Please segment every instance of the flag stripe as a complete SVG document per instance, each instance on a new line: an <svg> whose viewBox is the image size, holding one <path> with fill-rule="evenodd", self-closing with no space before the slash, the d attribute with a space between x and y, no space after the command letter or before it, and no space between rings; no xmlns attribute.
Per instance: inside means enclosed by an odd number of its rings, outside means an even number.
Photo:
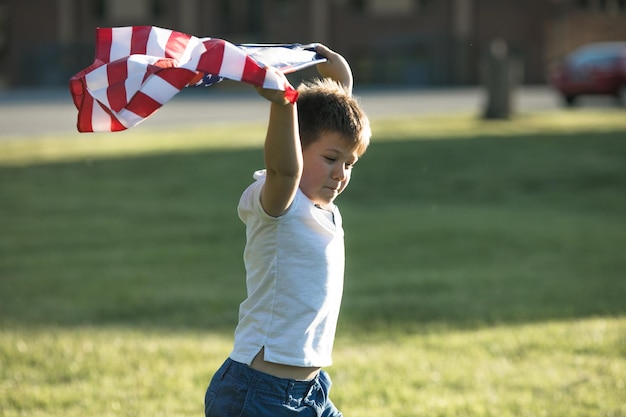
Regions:
<svg viewBox="0 0 626 417"><path fill-rule="evenodd" d="M126 106L126 89L124 83L120 83L118 84L112 85L107 89L106 93L108 100L109 105L112 111L118 112Z"/></svg>
<svg viewBox="0 0 626 417"><path fill-rule="evenodd" d="M114 62L106 66L108 83L109 87L107 90L107 97L112 110L116 112L121 110L126 104L126 93L125 82L128 77L128 59L122 59Z"/></svg>
<svg viewBox="0 0 626 417"><path fill-rule="evenodd" d="M125 101L129 102L137 91L141 90L143 84L147 79L150 76L158 71L159 69L154 67L156 58L142 55L132 55L128 61L128 68L129 76L125 83Z"/></svg>
<svg viewBox="0 0 626 417"><path fill-rule="evenodd" d="M289 102L294 103L297 101L298 97L298 91L289 85L284 88L285 96L285 97Z"/></svg>
<svg viewBox="0 0 626 417"><path fill-rule="evenodd" d="M91 72L86 73L83 78L85 82L87 88L92 91L102 89L107 87L108 77L108 73L107 69L108 65L104 65L99 67L94 68Z"/></svg>
<svg viewBox="0 0 626 417"><path fill-rule="evenodd" d="M241 81L242 79L246 55L237 47L231 44L225 43L222 61L222 64L219 71L219 75L234 80Z"/></svg>
<svg viewBox="0 0 626 417"><path fill-rule="evenodd" d="M133 27L132 30L130 50L130 54L134 54L147 55L147 43L152 31L152 28L148 26L140 26L136 27Z"/></svg>
<svg viewBox="0 0 626 417"><path fill-rule="evenodd" d="M185 49L178 59L179 66L183 67L187 67L189 65L194 65L189 69L196 70L198 58L205 50L204 46L198 38L191 36L188 40Z"/></svg>
<svg viewBox="0 0 626 417"><path fill-rule="evenodd" d="M168 29L158 29L154 28L151 32L146 52L147 55L153 56L161 58L166 58L165 50L172 31Z"/></svg>
<svg viewBox="0 0 626 417"><path fill-rule="evenodd" d="M142 91L154 100L162 105L168 101L184 87L178 87L172 84L167 78L172 79L181 78L181 75L189 79L194 75L188 71L176 68L171 68L154 75L146 82ZM183 81L177 80L180 83L186 83L183 79Z"/></svg>
<svg viewBox="0 0 626 417"><path fill-rule="evenodd" d="M125 58L130 55L131 49L132 27L118 27L112 29L112 39L110 51L109 62L112 62L119 59Z"/></svg>
<svg viewBox="0 0 626 417"><path fill-rule="evenodd" d="M77 127L80 132L93 132L92 121L92 111L94 104L94 100L92 96L88 94L84 94L82 98L81 105L81 110L79 113L77 121Z"/></svg>
<svg viewBox="0 0 626 417"><path fill-rule="evenodd" d="M108 85L112 85L124 82L128 76L128 58L124 58L113 62L106 66L107 78Z"/></svg>
<svg viewBox="0 0 626 417"><path fill-rule="evenodd" d="M224 51L224 43L216 39L210 39L212 40L205 41L204 44L206 51L200 58L197 66L198 70L202 71L209 74L219 74L222 61L223 61Z"/></svg>
<svg viewBox="0 0 626 417"><path fill-rule="evenodd" d="M196 72L181 68L169 68L159 72L158 76L169 83L170 85L179 90L185 87L196 76Z"/></svg>
<svg viewBox="0 0 626 417"><path fill-rule="evenodd" d="M91 127L93 131L113 131L114 127L111 116L105 111L103 106L99 102L94 100L91 110L92 112L91 123Z"/></svg>
<svg viewBox="0 0 626 417"><path fill-rule="evenodd" d="M96 59L105 63L110 62L110 53L112 41L112 28L101 28L97 30L96 55Z"/></svg>
<svg viewBox="0 0 626 417"><path fill-rule="evenodd" d="M126 109L144 118L149 116L161 107L162 103L160 103L154 99L143 92L139 91L130 101L126 107Z"/></svg>
<svg viewBox="0 0 626 417"><path fill-rule="evenodd" d="M264 81L266 76L267 69L259 67L257 63L248 56L245 56L245 63L243 67L242 81L250 83L256 85L264 85Z"/></svg>
<svg viewBox="0 0 626 417"><path fill-rule="evenodd" d="M182 57L185 52L191 36L183 33L173 31L170 35L167 42L165 49L165 57L169 58L173 58L178 60Z"/></svg>
<svg viewBox="0 0 626 417"><path fill-rule="evenodd" d="M142 122L145 118L132 112L127 109L123 109L118 115L119 119L124 121L124 122L127 127L131 127L136 125Z"/></svg>

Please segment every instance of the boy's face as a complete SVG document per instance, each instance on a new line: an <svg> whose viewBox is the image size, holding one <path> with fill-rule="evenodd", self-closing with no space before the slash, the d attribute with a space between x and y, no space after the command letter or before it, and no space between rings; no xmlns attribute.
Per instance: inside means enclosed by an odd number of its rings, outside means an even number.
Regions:
<svg viewBox="0 0 626 417"><path fill-rule="evenodd" d="M340 134L336 132L323 133L318 140L308 145L303 151L303 171L300 183L300 188L303 192L313 203L327 208L346 187L350 180L352 168L358 159L358 153L349 146L349 141L342 138Z"/></svg>

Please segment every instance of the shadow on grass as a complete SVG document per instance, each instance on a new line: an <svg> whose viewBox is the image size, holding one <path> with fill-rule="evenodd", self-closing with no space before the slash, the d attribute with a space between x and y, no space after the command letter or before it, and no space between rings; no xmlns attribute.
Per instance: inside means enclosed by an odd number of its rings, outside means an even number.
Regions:
<svg viewBox="0 0 626 417"><path fill-rule="evenodd" d="M391 142L376 142L355 169L351 186L339 201L346 228L347 269L341 327L354 332L393 327L415 332L425 326L467 327L626 313L625 257L626 237L626 143L623 132L611 134ZM263 160L259 150L166 155L124 159L0 168L0 326L75 326L112 325L202 329L231 333L236 323L238 306L245 294L242 254L245 234L236 212L237 199Z"/></svg>

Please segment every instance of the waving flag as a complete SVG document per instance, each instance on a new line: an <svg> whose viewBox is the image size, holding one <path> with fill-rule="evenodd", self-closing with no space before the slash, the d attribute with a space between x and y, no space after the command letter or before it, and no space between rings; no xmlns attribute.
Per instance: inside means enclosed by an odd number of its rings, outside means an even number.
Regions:
<svg viewBox="0 0 626 417"><path fill-rule="evenodd" d="M81 132L107 132L124 130L136 125L146 119L186 86L208 86L225 79L239 81L262 87L284 91L287 99L293 103L297 100L297 92L286 79L285 74L325 61L314 52L314 45L284 44L253 44L235 45L218 38L199 38L172 30L149 26L131 26L133 27L98 28L96 32L96 50L94 63L70 79L70 91L78 111L77 129Z"/></svg>

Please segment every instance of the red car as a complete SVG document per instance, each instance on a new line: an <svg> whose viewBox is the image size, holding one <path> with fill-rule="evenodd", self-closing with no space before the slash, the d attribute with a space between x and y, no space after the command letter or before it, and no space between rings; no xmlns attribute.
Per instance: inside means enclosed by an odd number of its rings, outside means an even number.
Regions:
<svg viewBox="0 0 626 417"><path fill-rule="evenodd" d="M558 68L551 81L554 86L560 93L568 106L572 106L578 97L584 95L607 95L614 96L622 106L626 106L626 42L604 42L585 45L569 54L563 64Z"/></svg>

